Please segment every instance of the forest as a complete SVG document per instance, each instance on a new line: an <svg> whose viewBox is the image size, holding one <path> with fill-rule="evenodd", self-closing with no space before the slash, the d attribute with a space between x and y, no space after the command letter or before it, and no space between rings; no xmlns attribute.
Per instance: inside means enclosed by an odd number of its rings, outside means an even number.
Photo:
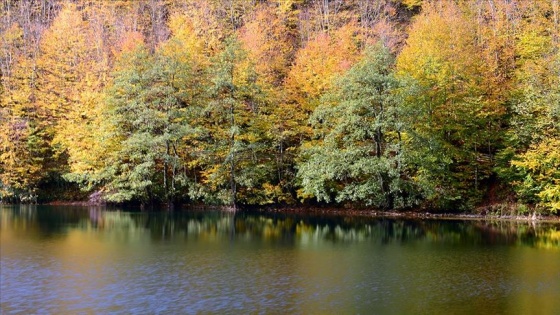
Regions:
<svg viewBox="0 0 560 315"><path fill-rule="evenodd" d="M123 204L205 204L235 206L290 206L323 205L391 210L418 209L453 212L469 211L495 205L524 213L554 214L560 211L560 1L488 0L456 1L402 0L171 0L110 1L76 0L0 0L0 200L10 203L26 203L85 200Z"/></svg>

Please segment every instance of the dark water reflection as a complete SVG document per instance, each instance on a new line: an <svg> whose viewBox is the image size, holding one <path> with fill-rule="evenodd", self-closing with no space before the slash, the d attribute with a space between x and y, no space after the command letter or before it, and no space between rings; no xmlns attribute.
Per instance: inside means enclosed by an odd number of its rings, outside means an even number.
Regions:
<svg viewBox="0 0 560 315"><path fill-rule="evenodd" d="M353 217L338 217L248 213L193 212L151 213L109 211L99 208L39 207L1 207L0 212L1 269L0 305L2 314L57 313L288 313L353 314L357 313L402 314L560 314L560 226L542 223L510 222L411 220Z"/></svg>

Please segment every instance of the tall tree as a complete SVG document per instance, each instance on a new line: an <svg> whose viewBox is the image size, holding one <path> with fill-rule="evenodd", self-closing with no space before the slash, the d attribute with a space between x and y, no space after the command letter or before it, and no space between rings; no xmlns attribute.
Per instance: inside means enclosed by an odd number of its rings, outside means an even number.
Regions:
<svg viewBox="0 0 560 315"><path fill-rule="evenodd" d="M400 77L412 79L404 93L409 95L407 103L410 114L412 127L410 131L417 148L420 179L432 190L431 199L435 202L435 206L451 209L461 206L470 207L477 202L484 192L483 181L489 178L492 172L492 159L501 140L500 126L505 110L499 98L494 97L491 71L487 68L487 64L479 53L476 29L465 10L453 2L424 3L422 12L413 23L406 46L398 58L397 64Z"/></svg>
<svg viewBox="0 0 560 315"><path fill-rule="evenodd" d="M297 47L296 39L297 35L296 25L293 25L293 18L294 12L290 7L285 4L267 5L263 4L258 6L254 14L254 18L248 21L240 31L240 40L248 54L248 58L254 61L255 65L255 70L258 75L258 79L263 85L274 86L280 85L286 77Z"/></svg>
<svg viewBox="0 0 560 315"><path fill-rule="evenodd" d="M18 199L22 201L35 200L38 192L39 183L45 176L45 170L46 159L50 154L50 148L36 103L37 97L37 74L36 57L38 50L30 44L31 40L26 41L26 36L24 30L17 22L3 33L2 46L2 86L3 90L0 96L0 171L0 180L2 188L2 198L8 197Z"/></svg>
<svg viewBox="0 0 560 315"><path fill-rule="evenodd" d="M304 141L310 139L313 134L312 129L308 123L309 118L315 109L319 105L321 96L332 88L333 81L348 70L360 58L359 45L355 24L349 24L338 30L333 30L331 35L324 33L320 34L306 45L297 51L294 62L285 80L283 87L285 95L284 99L276 108L274 113L275 121L273 132L280 153L281 175L286 188L296 198L295 164L300 144Z"/></svg>
<svg viewBox="0 0 560 315"><path fill-rule="evenodd" d="M387 209L403 208L412 205L418 195L415 189L403 138L404 127L400 111L397 91L399 84L393 73L393 61L386 47L379 46L368 49L364 59L353 67L350 71L337 81L336 88L331 92L322 98L322 104L315 110L312 119L317 140L304 145L303 153L304 161L298 168L298 174L302 181L303 193L316 197L319 201L354 202Z"/></svg>
<svg viewBox="0 0 560 315"><path fill-rule="evenodd" d="M257 81L254 67L236 38L231 38L222 52L214 59L210 92L211 99L206 109L206 114L209 119L206 123L206 134L205 143L207 147L207 158L206 169L204 173L204 180L217 199L235 207L239 203L265 203L270 202L270 197L275 194L274 189L270 190L271 175L274 176L273 159L270 150L270 139L267 134L268 126L265 119L267 111L265 96Z"/></svg>
<svg viewBox="0 0 560 315"><path fill-rule="evenodd" d="M501 152L498 172L506 182L511 183L520 201L536 205L542 211L560 211L560 179L558 171L560 165L557 152L558 142L560 138L560 92L559 88L560 59L558 38L560 31L558 23L559 11L558 3L554 1L522 6L516 29L515 51L516 67L513 77L509 103L511 104L510 109L509 129L506 135L506 148Z"/></svg>
<svg viewBox="0 0 560 315"><path fill-rule="evenodd" d="M290 70L290 65L294 60L298 45L297 22L297 11L295 1L278 1L270 3L259 5L253 14L253 18L248 20L240 32L240 40L247 53L247 57L254 66L255 78L263 97L267 99L262 101L268 105L284 103L287 95L285 89L281 88ZM261 105L261 115L266 115L266 125L270 128L265 132L270 134L274 142L269 144L270 150L274 157L275 169L271 171L276 179L266 185L264 191L268 191L270 196L275 196L276 201L283 202L294 202L290 193L293 176L290 176L290 161L287 157L286 150L285 127L286 123L282 107L270 106L263 111Z"/></svg>
<svg viewBox="0 0 560 315"><path fill-rule="evenodd" d="M134 49L121 55L112 85L107 91L107 107L105 119L110 121L105 134L112 145L112 150L108 152L100 178L102 186L108 200L117 202L138 200L144 203L156 200L172 204L179 197L186 198L189 183L185 158L189 156L185 151L184 144L197 130L190 124L196 113L196 102L199 91L195 87L199 79L196 64L190 63L195 59L186 52L180 54L172 47L166 46L155 55L150 54L146 47L140 42Z"/></svg>

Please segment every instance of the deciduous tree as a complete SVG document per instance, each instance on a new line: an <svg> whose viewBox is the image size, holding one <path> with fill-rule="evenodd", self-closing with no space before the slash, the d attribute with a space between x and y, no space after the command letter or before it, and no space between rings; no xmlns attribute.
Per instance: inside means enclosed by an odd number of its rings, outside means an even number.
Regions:
<svg viewBox="0 0 560 315"><path fill-rule="evenodd" d="M315 110L312 119L317 140L304 145L303 153L304 161L298 168L298 174L302 181L303 196L308 194L326 202L355 202L386 209L402 208L413 204L418 194L412 179L408 156L406 156L404 126L400 111L397 91L399 84L393 73L393 61L386 47L378 46L369 49L364 59L352 68L337 83L333 91L322 98L322 104Z"/></svg>

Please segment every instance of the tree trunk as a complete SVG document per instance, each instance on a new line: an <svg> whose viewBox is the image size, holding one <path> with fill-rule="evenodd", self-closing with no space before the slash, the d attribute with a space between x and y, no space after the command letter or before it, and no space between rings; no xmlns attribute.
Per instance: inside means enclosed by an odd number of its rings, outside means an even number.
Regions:
<svg viewBox="0 0 560 315"><path fill-rule="evenodd" d="M232 129L231 136L230 169L230 181L232 200L232 205L235 210L237 207L236 193L235 170L235 160L236 156L235 147L235 132L233 129L235 125L234 106L233 103L230 107L230 120Z"/></svg>

